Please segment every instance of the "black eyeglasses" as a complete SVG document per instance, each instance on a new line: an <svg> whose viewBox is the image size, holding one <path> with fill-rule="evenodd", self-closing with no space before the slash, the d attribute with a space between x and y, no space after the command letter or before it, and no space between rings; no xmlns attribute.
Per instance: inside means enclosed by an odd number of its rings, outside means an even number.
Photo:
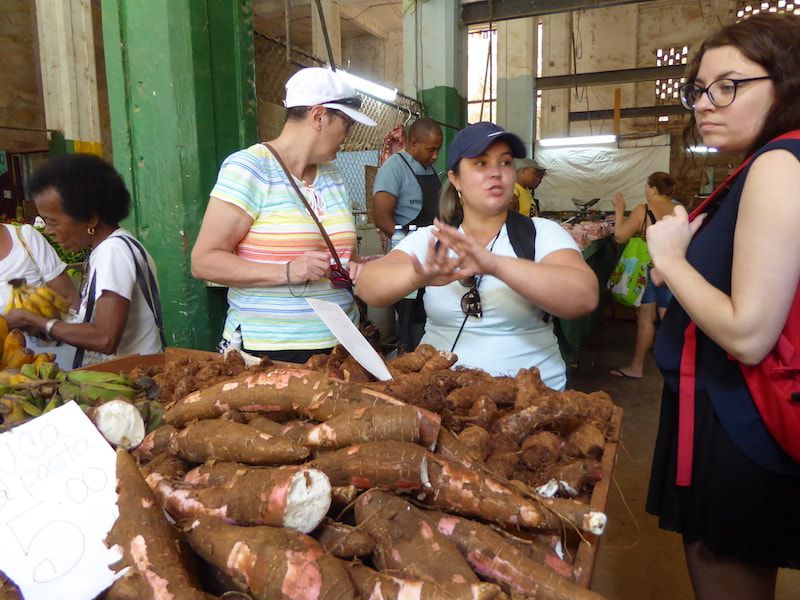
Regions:
<svg viewBox="0 0 800 600"><path fill-rule="evenodd" d="M694 83L686 83L679 88L680 99L683 106L689 110L693 110L697 102L704 93L707 94L709 100L715 107L722 108L728 106L733 103L739 86L742 84L757 81L771 79L770 76L755 77L742 79L733 79L727 78L715 80L706 87L701 87Z"/></svg>
<svg viewBox="0 0 800 600"><path fill-rule="evenodd" d="M351 97L340 99L330 101L329 103L340 104L353 108L360 109L362 105L362 99L359 95L354 97Z"/></svg>

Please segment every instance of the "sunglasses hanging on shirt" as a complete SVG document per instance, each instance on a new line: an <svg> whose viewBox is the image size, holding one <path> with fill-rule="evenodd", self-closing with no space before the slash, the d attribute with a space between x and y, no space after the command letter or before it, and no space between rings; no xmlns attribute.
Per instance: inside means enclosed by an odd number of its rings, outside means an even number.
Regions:
<svg viewBox="0 0 800 600"><path fill-rule="evenodd" d="M461 309L465 316L449 352L453 352L469 317L482 318L482 306L479 288L483 275L477 277L473 276L459 281L460 284L470 288L462 296L460 301ZM499 230L493 240L489 248L490 254L500 234Z"/></svg>

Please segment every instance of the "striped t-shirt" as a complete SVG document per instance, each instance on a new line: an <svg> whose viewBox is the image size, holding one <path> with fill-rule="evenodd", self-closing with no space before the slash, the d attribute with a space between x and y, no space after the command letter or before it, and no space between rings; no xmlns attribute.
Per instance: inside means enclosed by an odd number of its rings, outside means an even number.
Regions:
<svg viewBox="0 0 800 600"><path fill-rule="evenodd" d="M264 145L257 144L226 157L210 196L238 207L254 220L250 230L237 246L236 255L253 262L283 265L310 250L329 251L316 224L299 198L280 165ZM358 318L358 311L349 290L332 288L328 279L308 283L301 297L293 297L286 285L263 288L230 288L228 292L229 307L222 337L229 339L236 328L240 326L244 348L254 350L307 350L329 348L337 344L337 340L305 301L308 297L337 303L355 323ZM357 240L350 202L342 178L334 163L318 164L316 177L311 187L305 187L301 181L297 182L329 236L345 269ZM296 295L303 291L305 283L293 283L292 290Z"/></svg>

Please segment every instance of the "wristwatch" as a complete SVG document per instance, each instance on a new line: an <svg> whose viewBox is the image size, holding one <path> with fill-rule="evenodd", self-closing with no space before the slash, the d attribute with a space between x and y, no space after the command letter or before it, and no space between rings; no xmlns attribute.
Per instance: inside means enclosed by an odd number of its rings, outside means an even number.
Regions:
<svg viewBox="0 0 800 600"><path fill-rule="evenodd" d="M47 335L52 337L51 331L56 323L59 322L59 319L50 319L46 324L44 328L45 331Z"/></svg>

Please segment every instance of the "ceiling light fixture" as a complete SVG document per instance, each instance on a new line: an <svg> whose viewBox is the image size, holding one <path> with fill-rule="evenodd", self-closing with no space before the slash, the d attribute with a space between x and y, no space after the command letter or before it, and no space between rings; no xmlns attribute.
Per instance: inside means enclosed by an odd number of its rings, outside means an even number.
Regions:
<svg viewBox="0 0 800 600"><path fill-rule="evenodd" d="M617 139L616 135L595 135L593 136L580 136L557 138L549 138L541 139L539 142L542 147L571 146L586 145L609 144L616 143Z"/></svg>

